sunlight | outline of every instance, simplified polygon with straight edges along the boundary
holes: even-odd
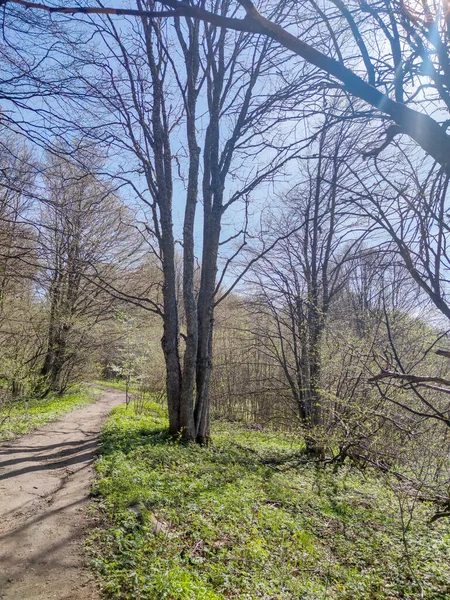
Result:
[[[416,19],[424,20],[429,25],[433,23],[437,17],[447,19],[450,12],[450,5],[449,0],[439,0],[435,1],[421,0],[405,0],[403,4],[410,14]]]
[[[272,2],[241,0],[0,0],[0,600],[137,599],[147,600],[450,599],[450,29],[449,0],[279,0]]]

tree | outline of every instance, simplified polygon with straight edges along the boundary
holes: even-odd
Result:
[[[5,297],[18,287],[31,278],[34,271],[35,253],[35,237],[31,228],[27,221],[27,215],[31,202],[31,197],[36,170],[31,163],[31,152],[22,142],[3,129],[4,136],[0,146],[0,310],[0,314],[3,312]]]
[[[259,43],[247,34],[232,34],[192,19],[175,20],[173,29],[164,18],[149,19],[144,12],[139,21],[120,31],[109,16],[93,27],[95,43],[79,44],[74,77],[89,103],[83,106],[77,123],[81,138],[104,144],[120,163],[113,177],[129,186],[140,204],[142,233],[160,265],[163,277],[162,302],[150,299],[145,306],[162,317],[164,330],[162,344],[166,365],[166,383],[171,433],[205,444],[209,437],[209,412],[214,310],[223,295],[222,283],[233,258],[246,246],[249,221],[249,202],[255,189],[273,178],[302,148],[302,137],[291,141],[283,130],[284,123],[297,121],[299,94],[305,81],[303,74],[291,78],[287,76],[275,86],[271,82],[271,71],[284,68],[285,59],[268,40]],[[177,236],[175,214],[182,201],[184,212],[181,238],[182,254],[182,315],[179,307]],[[228,222],[223,232],[224,215],[236,213],[243,211],[235,228]],[[199,219],[197,207],[201,198],[203,212],[201,244],[196,231]],[[218,277],[219,253],[226,257],[224,270]],[[230,8],[225,0],[221,5],[224,15]],[[63,34],[67,44],[71,29]],[[137,2],[140,9],[152,4]],[[175,60],[173,53],[175,48],[181,58]]]
[[[396,134],[404,133],[413,139],[448,172],[450,151],[450,137],[446,132],[448,124],[445,119],[427,115],[419,104],[439,102],[444,114],[450,105],[449,87],[450,65],[448,44],[450,21],[447,2],[443,1],[434,13],[425,1],[421,12],[417,12],[417,4],[387,0],[376,0],[350,5],[339,0],[332,0],[324,11],[313,1],[304,14],[298,14],[300,23],[310,19],[311,11],[314,15],[313,38],[309,44],[301,39],[302,29],[293,33],[261,15],[250,0],[239,0],[238,4],[245,12],[245,18],[228,15],[219,10],[208,11],[203,6],[191,5],[178,0],[164,0],[159,3],[165,8],[160,10],[140,4],[134,9],[99,7],[59,7],[19,0],[1,0],[1,5],[16,4],[24,7],[45,10],[51,13],[129,15],[153,19],[164,17],[200,19],[217,27],[268,37],[332,77],[331,86],[337,80],[345,91],[375,108],[375,116],[385,115],[397,125],[388,129],[383,149]],[[325,32],[325,39],[331,39],[331,56],[327,55],[328,43],[322,52],[317,43],[321,29]],[[344,45],[339,41],[343,27],[347,30],[352,40],[347,59]],[[374,32],[384,37],[383,44],[371,44]],[[371,56],[369,50],[375,47],[378,54]],[[415,79],[420,81],[419,87],[414,89]],[[419,105],[417,109],[409,108],[411,103]],[[355,50],[359,58],[355,62]],[[393,89],[394,99],[389,95]],[[295,7],[289,10],[295,14]]]
[[[73,369],[86,347],[87,339],[93,327],[101,321],[112,317],[118,304],[116,298],[108,292],[119,279],[122,270],[127,268],[127,256],[135,245],[127,220],[127,211],[110,187],[74,162],[49,157],[49,164],[44,174],[46,204],[42,207],[38,241],[41,270],[39,276],[39,285],[46,293],[48,305],[47,343],[41,370],[40,393],[44,395],[51,391],[64,392]]]
[[[448,221],[448,190],[450,177],[443,168],[426,160],[414,161],[402,148],[397,148],[397,153],[383,161],[377,159],[369,177],[363,178],[355,172],[358,185],[353,188],[352,204],[369,223],[381,238],[386,249],[396,253],[414,281],[446,318],[450,318],[450,309],[448,300],[449,288],[449,263],[448,239],[450,231]]]
[[[347,217],[346,196],[338,184],[351,176],[346,164],[352,152],[352,141],[348,125],[333,129],[326,115],[312,158],[308,158],[304,170],[304,181],[295,187],[284,202],[282,215],[272,227],[276,232],[287,229],[289,223],[295,225],[295,232],[276,246],[256,268],[253,279],[257,284],[256,310],[270,313],[274,331],[270,334],[265,318],[261,323],[266,332],[259,341],[281,366],[302,422],[309,431],[309,450],[320,453],[320,444],[311,432],[324,425],[324,401],[322,395],[322,339],[331,305],[343,288],[348,276],[346,265],[361,242],[359,238],[351,239],[349,231],[354,222]]]
[[[29,222],[36,171],[29,148],[20,140],[3,129],[0,145],[0,320],[1,376],[5,383],[5,397],[21,398],[29,389],[30,376],[41,357],[40,319],[33,300],[34,284],[37,268],[37,255],[36,232]],[[33,317],[36,321],[34,327],[30,331],[30,321]]]

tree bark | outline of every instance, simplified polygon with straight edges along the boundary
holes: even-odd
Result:
[[[166,385],[170,433],[175,436],[181,432],[181,398],[182,376],[179,351],[179,319],[177,301],[177,293],[175,259],[175,244],[172,217],[172,201],[173,189],[170,139],[165,111],[164,87],[164,70],[154,54],[154,43],[159,44],[159,39],[154,40],[152,21],[143,15],[142,22],[144,31],[148,65],[150,69],[153,89],[152,123],[153,135],[148,137],[154,156],[154,176],[156,185],[155,200],[159,210],[159,221],[161,233],[159,240],[164,281],[163,286],[163,331],[162,346],[166,367]],[[147,163],[147,174],[151,187],[153,183],[153,175],[148,174],[153,170],[151,165]],[[140,0],[137,7],[142,8]],[[136,108],[140,110],[138,102]]]
[[[186,345],[185,349],[182,376],[180,419],[180,426],[183,438],[187,440],[196,440],[196,430],[194,418],[194,396],[196,376],[196,366],[198,347],[198,327],[194,277],[195,273],[195,253],[194,232],[196,208],[198,197],[198,186],[200,162],[200,149],[197,144],[196,127],[196,107],[198,93],[196,87],[200,61],[198,40],[199,30],[198,22],[189,21],[189,48],[184,41],[181,31],[177,29],[178,34],[185,56],[187,76],[186,109],[186,123],[189,154],[189,171],[183,232],[183,296],[186,324]]]

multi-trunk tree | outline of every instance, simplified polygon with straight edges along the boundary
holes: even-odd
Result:
[[[154,19],[145,15],[121,28],[108,16],[93,25],[95,48],[90,42],[80,46],[76,58],[78,86],[82,85],[88,102],[82,108],[77,126],[82,135],[108,147],[109,152],[117,156],[113,176],[131,188],[140,208],[141,230],[162,271],[162,302],[146,298],[146,308],[162,316],[164,329],[162,344],[166,366],[166,385],[171,433],[204,443],[209,439],[210,420],[209,416],[214,308],[227,287],[233,286],[233,279],[227,272],[234,258],[245,248],[251,223],[250,199],[279,173],[301,151],[302,137],[294,131],[299,112],[305,113],[300,101],[304,75],[293,76],[286,70],[288,60],[271,42],[243,33],[235,34],[191,18],[170,22],[163,18]],[[182,259],[182,312],[178,283],[179,241]],[[137,1],[138,11],[152,10],[152,3]],[[220,5],[224,15],[231,9],[225,0]],[[224,259],[222,273],[218,276],[221,255]],[[181,227],[176,223],[179,212],[183,214]]]

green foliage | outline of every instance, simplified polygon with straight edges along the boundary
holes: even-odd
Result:
[[[118,390],[122,391],[126,391],[126,381],[122,379],[113,379],[109,380],[94,380],[95,385],[98,385],[104,387]],[[131,392],[135,390],[135,386],[129,386],[129,391]]]
[[[51,394],[44,399],[35,399],[23,400],[7,405],[2,406],[0,410],[0,441],[9,440],[17,436],[25,434],[45,424],[55,420],[61,416],[75,409],[89,404],[94,401],[97,396],[96,391],[91,389],[72,389],[70,392],[62,396],[55,394]]]
[[[418,504],[410,529],[403,533],[393,486],[376,475],[362,474],[346,466],[336,473],[309,465],[287,468],[288,461],[302,454],[303,446],[295,437],[252,430],[240,426],[215,422],[214,443],[208,448],[175,442],[167,437],[164,411],[155,403],[147,403],[145,414],[136,415],[131,406],[114,409],[103,433],[101,457],[97,464],[98,476],[93,493],[98,499],[104,525],[92,536],[91,549],[94,567],[102,575],[104,595],[111,598],[156,600],[293,599],[334,599],[338,600],[419,598],[438,600],[450,597],[450,539],[447,523],[426,524],[432,507]]]

